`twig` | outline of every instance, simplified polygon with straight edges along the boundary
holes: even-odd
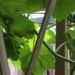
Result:
[[[45,48],[49,48],[48,49],[55,57],[56,59],[56,57],[61,58],[61,59],[70,63],[75,64],[75,61],[72,60],[60,55],[54,52],[43,40],[43,44],[47,47]]]
[[[31,60],[30,58],[30,62],[28,68],[26,72],[26,75],[31,75],[31,74],[33,70],[34,65],[37,58],[38,54],[40,50],[41,44],[42,44],[45,33],[49,20],[52,14],[52,12],[54,8],[56,1],[57,0],[49,0],[49,4],[46,10],[46,12],[43,20],[42,23],[39,33],[38,38],[35,45],[32,55]]]
[[[29,15],[28,13],[27,18],[29,18],[30,14]]]
[[[43,43],[49,51],[51,53],[55,56],[56,59],[56,57],[61,59],[70,63],[75,64],[75,61],[72,60],[60,55],[55,52],[47,45],[45,41],[43,41]],[[61,48],[63,45],[67,43],[66,41],[65,43],[60,46],[57,50]],[[38,34],[35,30],[35,33],[38,37]]]
[[[52,25],[47,27],[47,29],[49,29],[57,25],[55,24]]]
[[[57,47],[56,52],[57,54],[61,48],[69,42],[65,42],[63,43]]]

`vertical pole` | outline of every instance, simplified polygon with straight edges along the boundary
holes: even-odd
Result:
[[[2,73],[1,64],[0,67],[0,75],[4,75]]]
[[[54,69],[50,69],[48,70],[47,71],[47,75],[54,75]]]
[[[51,75],[49,73],[49,70],[47,70],[47,75]]]
[[[65,39],[64,35],[65,29],[66,31],[67,22],[68,21],[64,20],[60,22],[57,22],[56,25],[56,48],[64,42],[65,42],[65,40],[64,37]],[[55,67],[55,75],[67,75],[65,74],[66,72],[65,61],[59,58],[56,58]],[[58,55],[59,54],[63,56],[65,56],[65,46],[64,46],[58,51]]]
[[[32,71],[33,71],[34,65],[40,50],[41,44],[42,44],[45,33],[49,20],[52,14],[53,10],[55,6],[56,0],[49,0],[49,2],[47,3],[49,3],[46,9],[46,11],[43,19],[39,33],[35,46],[33,50],[33,51],[29,64],[28,68],[26,72],[26,75],[31,75]]]
[[[5,75],[10,75],[9,67],[8,64],[6,52],[4,42],[3,38],[2,29],[0,27],[0,63],[2,70],[2,74]]]

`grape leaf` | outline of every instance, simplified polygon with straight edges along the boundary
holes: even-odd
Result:
[[[68,15],[72,12],[74,12],[75,8],[75,0],[57,0],[56,4],[53,15],[56,19],[58,21],[60,21],[66,18],[67,18]]]
[[[17,60],[16,61],[11,59],[10,62],[11,63],[12,63],[14,67],[18,69],[20,71],[22,71],[21,67],[21,63],[19,59]]]
[[[68,41],[67,45],[68,49],[73,53],[75,53],[75,31],[69,30],[71,31],[66,32],[65,36],[67,43]]]
[[[19,14],[14,14],[11,16],[6,16],[8,15],[2,16],[1,15],[1,19],[3,23],[3,26],[8,33],[17,35],[17,36],[21,37],[25,36],[23,37],[29,38],[33,37],[34,33],[34,27],[35,29],[34,24],[34,23],[29,20],[25,17]]]
[[[73,60],[75,60],[75,30],[68,30],[70,31],[66,32],[65,37],[66,35],[66,40],[68,43],[67,42],[67,47],[71,53],[70,59],[71,58]],[[72,73],[73,68],[74,70],[75,65],[74,64],[70,64],[70,73]]]
[[[39,75],[43,74],[43,73],[46,69],[53,68],[54,68],[54,59],[53,55],[49,52],[48,52],[47,48],[43,45],[42,44],[41,50],[36,61],[34,68],[32,73],[35,75]],[[25,52],[25,55],[21,58],[22,68],[25,72],[26,71],[31,57],[32,53],[32,52],[28,50],[30,52]],[[39,70],[40,68],[40,72]]]
[[[12,32],[21,37],[24,36],[28,38],[28,37],[32,37],[34,33],[34,23],[29,20],[25,17],[20,15],[14,15],[14,16],[13,18],[14,22],[10,27],[11,32]]]
[[[10,36],[6,34],[4,34],[4,39],[6,50],[8,58],[15,60],[19,59],[18,58],[17,48],[15,47],[15,43],[13,38]]]
[[[37,11],[44,10],[44,8],[46,8],[48,1],[49,0],[37,0],[39,1],[35,0],[15,0],[17,1],[13,0],[3,0],[1,1],[0,2],[0,15],[8,14],[8,15],[12,13],[19,12],[17,11],[25,13],[31,13]],[[74,8],[75,3],[74,5],[75,1],[73,0],[74,1],[70,0],[62,0],[64,1],[60,0],[57,0],[53,15],[57,20],[58,21],[59,21],[65,18],[72,12],[75,10],[75,6]]]
[[[46,30],[45,37],[44,36],[44,41],[45,41],[49,44],[54,44],[55,42],[55,35],[53,31],[51,30]]]
[[[25,14],[25,12],[29,13],[37,11],[44,9],[47,4],[48,0],[15,0],[17,1],[13,0],[2,0],[1,2],[0,0],[0,5],[1,11],[0,9],[0,14],[7,14],[5,13],[9,14],[7,13],[13,13],[19,11],[20,12],[24,12]],[[35,8],[35,6],[36,6],[36,7]]]

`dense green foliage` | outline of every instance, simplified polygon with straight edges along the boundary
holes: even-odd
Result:
[[[56,6],[54,12],[54,17],[59,21],[60,21],[65,18],[67,18],[68,15],[72,12],[74,12],[75,8],[74,4],[75,6],[75,0],[57,0]]]
[[[32,53],[37,37],[35,33],[33,32],[38,29],[35,27],[39,24],[33,24],[35,23],[31,21],[25,16],[22,14],[26,13],[30,14],[37,11],[44,10],[46,8],[48,1],[49,0],[0,0],[0,26],[2,26],[3,30],[4,38],[6,49],[7,54],[8,58],[10,58],[15,65],[17,66],[17,63],[19,67],[18,68],[23,70],[24,72],[27,69],[31,55],[32,55]],[[49,52],[48,51],[46,47],[42,44],[40,52],[35,64],[33,72],[34,75],[42,75],[43,71],[45,71],[45,70],[50,68],[54,68],[54,56]],[[66,18],[67,18],[68,15],[75,10],[74,4],[75,6],[75,0],[57,0],[57,2],[53,13],[53,17],[56,18],[57,21],[60,21]],[[67,45],[71,52],[75,55],[75,49],[74,51],[75,47],[74,45],[75,43],[75,38],[74,34],[75,30],[73,31],[71,31],[67,32],[66,37],[67,35],[67,40],[69,43]],[[45,41],[48,45],[56,43],[55,42],[55,35],[53,31],[48,29],[47,29],[44,40],[45,40]]]
[[[74,12],[72,13],[68,16],[68,28],[65,34],[65,36],[67,44],[66,44],[68,48],[71,53],[70,59],[71,58],[73,60],[75,60],[75,13]],[[75,65],[74,64],[70,64],[70,75],[72,75],[75,69]]]

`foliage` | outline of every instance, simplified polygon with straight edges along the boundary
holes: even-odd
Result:
[[[65,32],[66,41],[68,42],[67,45],[68,48],[71,53],[70,59],[71,58],[73,60],[75,60],[75,14],[73,13],[71,13],[68,17],[68,29],[66,33]],[[72,75],[75,69],[75,65],[74,64],[70,64],[70,75]]]
[[[75,0],[57,0],[56,5],[54,12],[54,17],[59,21],[63,20],[63,19],[67,18],[67,17],[70,13],[74,12],[75,8],[74,4],[75,6]]]
[[[66,40],[68,41],[67,46],[69,50],[71,53],[70,59],[71,58],[73,60],[75,60],[75,30],[70,30],[65,34],[66,36]],[[71,73],[72,71],[73,70],[75,65],[73,64],[69,64],[71,65],[70,70]]]
[[[25,15],[24,17],[24,13],[26,13],[30,14],[37,11],[44,10],[46,7],[48,3],[48,0],[15,0],[17,1],[13,0],[0,0],[0,26],[2,26],[3,30],[4,39],[7,53],[8,58],[9,58],[13,61],[15,60],[14,64],[17,64],[18,61],[18,59],[20,63],[18,63],[20,66],[19,68],[25,71],[27,69],[31,55],[32,55],[32,53],[37,37],[34,32],[36,29],[34,22],[30,21]],[[53,55],[49,52],[48,51],[46,47],[42,44],[40,52],[35,64],[35,66],[33,72],[34,75],[41,75],[43,71],[49,68],[54,68],[54,59]],[[55,20],[60,21],[64,19],[73,11],[74,11],[75,7],[74,6],[75,0],[57,0],[57,1],[53,14],[53,16],[57,19]],[[45,35],[44,39],[47,43],[48,45],[56,43],[55,42],[55,35],[52,30],[47,30]],[[75,50],[73,49],[75,46],[74,47],[75,41],[74,43],[75,39],[74,34],[70,33],[72,32],[70,31],[68,32],[69,36],[66,34],[68,38],[67,41],[69,41],[69,43],[67,45],[70,50],[73,54],[73,51],[75,54]]]
[[[19,9],[16,9],[20,7],[12,5],[16,2],[12,1],[14,2],[10,1],[7,1],[7,5],[8,4],[7,6],[3,5],[1,7],[3,6],[4,8],[5,9],[1,9],[4,11],[1,11],[1,24],[3,28],[4,39],[7,53],[8,58],[12,59],[11,60],[16,66],[17,67],[20,69],[25,70],[27,69],[30,59],[31,55],[32,55],[32,51],[34,46],[33,44],[35,44],[37,36],[35,35],[34,34],[35,26],[34,28],[34,23],[27,18],[28,17],[23,16],[23,13],[17,10]],[[46,51],[48,49],[43,45],[41,48],[42,51],[41,51],[35,64],[35,66],[33,72],[34,75],[38,74],[41,75],[43,72],[44,71],[49,68],[54,68],[54,58],[52,54],[50,52]],[[45,38],[46,41],[50,39],[54,40],[55,39],[55,36],[53,32],[49,30],[47,30],[47,34],[46,33],[47,37],[46,35]],[[27,7],[26,11],[30,13],[33,12],[33,9],[29,8],[32,10],[30,11]],[[35,6],[33,5],[27,1],[32,7],[32,8]],[[46,58],[46,61],[44,61],[44,58]],[[11,6],[10,3],[11,3],[12,3]],[[10,8],[8,7],[10,5]],[[40,8],[39,5],[38,8]],[[7,11],[5,11],[6,8]],[[51,33],[51,35],[47,35],[50,34]],[[54,43],[56,41],[52,42]],[[51,63],[48,62],[52,61],[51,62]],[[35,0],[34,2],[36,3]],[[27,2],[26,4],[28,5]],[[11,10],[8,9],[10,9],[11,7]],[[9,13],[4,13],[7,12]],[[19,67],[17,66],[20,65]],[[38,69],[40,68],[41,70]],[[18,61],[19,59],[19,63]],[[17,4],[18,6],[18,3]],[[43,10],[43,7],[42,8]],[[16,10],[18,11],[15,11]],[[45,52],[42,52],[43,51]],[[19,65],[16,65],[17,64]]]

